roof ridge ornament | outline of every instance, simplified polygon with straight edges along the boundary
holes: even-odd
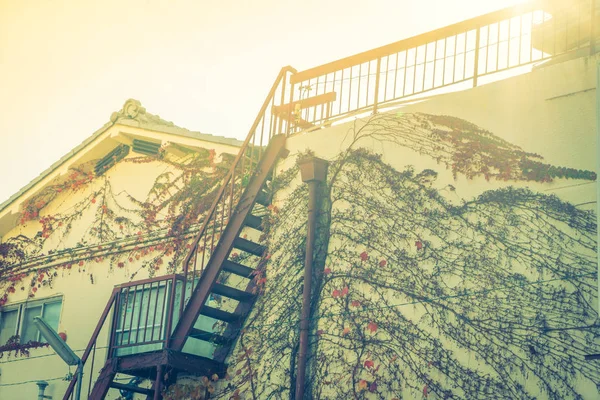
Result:
[[[136,119],[140,114],[145,114],[146,110],[141,104],[141,102],[135,99],[128,99],[123,106],[121,110],[117,112],[113,112],[110,119],[114,123],[120,118]]]

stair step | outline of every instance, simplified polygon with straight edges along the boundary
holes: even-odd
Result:
[[[257,230],[262,231],[263,230],[262,223],[262,218],[249,214],[246,218],[244,224],[249,227]]]
[[[231,323],[239,321],[241,317],[240,315],[224,311],[208,306],[204,305],[201,310],[200,314],[208,317],[220,320],[226,322]]]
[[[231,345],[232,339],[210,332],[206,331],[200,329],[192,328],[189,337],[196,339],[214,343],[218,345]]]
[[[257,256],[262,256],[266,250],[266,247],[257,243],[239,237],[234,240],[233,245],[234,248],[244,251]]]
[[[148,396],[152,396],[154,394],[154,390],[146,388],[142,388],[137,386],[119,383],[114,381],[110,383],[110,387],[113,388],[121,390],[126,391],[137,393],[144,394]]]
[[[270,197],[265,191],[261,190],[258,195],[256,199],[256,203],[260,204],[266,207],[267,206],[270,204]]]
[[[254,269],[238,263],[228,260],[224,260],[222,269],[233,274],[247,278],[251,278]]]
[[[212,293],[220,295],[243,302],[251,301],[255,296],[254,294],[241,290],[225,285],[219,283],[215,283],[212,289]]]

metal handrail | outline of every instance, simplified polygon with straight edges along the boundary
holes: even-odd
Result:
[[[284,121],[273,114],[271,108],[276,102],[277,94],[281,95],[280,102],[285,98],[286,82],[288,74],[293,74],[297,71],[289,66],[282,68],[274,82],[238,153],[217,194],[192,245],[190,250],[183,262],[183,273],[185,278],[181,304],[182,310],[185,302],[186,285],[190,283],[193,292],[195,278],[201,274],[203,266],[208,260],[210,253],[218,241],[219,236],[228,221],[247,180],[254,171],[264,147],[275,134],[288,132],[292,129],[288,121]],[[201,263],[198,269],[198,259]]]

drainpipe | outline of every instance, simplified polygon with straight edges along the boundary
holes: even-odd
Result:
[[[309,191],[308,210],[308,224],[304,273],[303,298],[300,325],[300,336],[298,362],[297,366],[295,400],[302,400],[304,397],[304,393],[306,373],[306,365],[308,346],[308,334],[310,323],[310,308],[313,258],[315,238],[316,219],[318,211],[319,200],[318,189],[320,183],[325,182],[327,173],[328,162],[315,157],[311,157],[299,162],[299,165],[303,182],[307,183]]]
[[[37,381],[36,384],[37,385],[39,389],[38,396],[38,400],[52,399],[52,396],[48,396],[44,394],[45,392],[45,390],[48,385],[49,384],[45,381]]]

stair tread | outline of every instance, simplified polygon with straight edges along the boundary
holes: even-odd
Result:
[[[258,230],[262,231],[263,230],[262,223],[262,218],[251,214],[249,214],[246,218],[244,224],[249,227]]]
[[[251,241],[243,238],[238,237],[234,240],[233,247],[240,250],[253,254],[257,256],[262,256],[265,251],[266,251],[266,247],[257,243]]]
[[[238,314],[232,313],[208,306],[204,305],[201,310],[200,314],[208,317],[224,321],[225,322],[231,323],[239,321],[243,317]]]
[[[232,339],[215,333],[195,328],[192,328],[189,337],[196,339],[214,343],[218,345],[228,345],[232,343]]]
[[[239,263],[229,260],[225,260],[222,268],[226,271],[242,277],[250,278],[255,270],[251,268]]]
[[[256,203],[260,204],[266,207],[267,206],[270,204],[270,196],[263,190],[261,190],[257,196],[256,199]]]
[[[112,381],[109,387],[121,390],[125,390],[131,392],[143,394],[148,395],[153,395],[155,390],[147,388],[142,388],[137,386],[125,384],[120,383]]]
[[[252,300],[255,296],[254,294],[219,283],[215,283],[212,289],[212,293],[220,295],[240,301],[244,302]]]

